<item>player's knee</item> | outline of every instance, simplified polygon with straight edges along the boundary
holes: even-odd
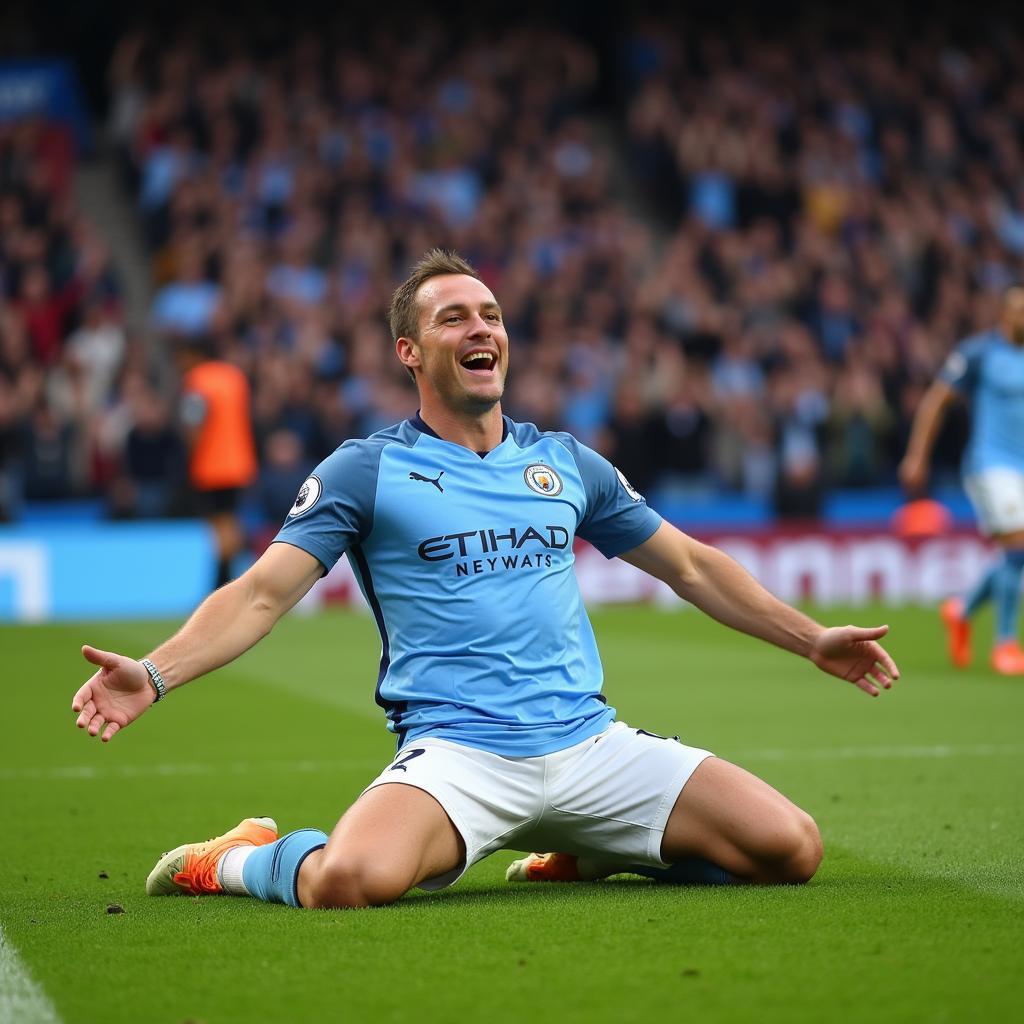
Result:
[[[319,908],[362,908],[388,904],[400,898],[408,888],[407,884],[377,858],[348,855],[326,859],[322,862],[311,889],[312,904]]]
[[[807,813],[798,808],[790,806],[783,812],[773,814],[771,828],[761,837],[756,853],[751,852],[757,866],[752,880],[764,884],[801,884],[810,880],[816,872],[823,855],[823,848],[819,832],[815,822]]]
[[[816,872],[823,856],[823,845],[818,827],[811,816],[798,808],[794,808],[786,828],[786,856],[781,860],[780,865],[783,876],[780,880],[793,884],[800,884],[808,882]]]

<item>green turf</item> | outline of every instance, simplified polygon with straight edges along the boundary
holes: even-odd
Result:
[[[6,827],[0,869],[0,925],[65,1022],[402,1021],[822,1021],[950,1021],[1014,1019],[1022,1000],[1024,785],[1024,682],[1000,679],[983,668],[960,674],[948,670],[932,613],[913,609],[885,614],[894,627],[890,646],[905,674],[897,692],[874,700],[781,652],[727,632],[694,612],[603,610],[593,617],[606,664],[608,695],[626,721],[706,746],[762,775],[817,817],[827,857],[809,887],[769,889],[677,889],[624,880],[581,886],[505,886],[502,873],[512,854],[499,854],[477,866],[452,891],[411,895],[392,908],[366,911],[306,912],[229,897],[147,899],[142,880],[161,851],[184,840],[205,838],[249,814],[273,814],[282,827],[330,826],[394,750],[372,698],[378,647],[372,623],[357,614],[290,618],[243,660],[168,700],[105,748],[72,728],[70,695],[87,673],[77,648],[84,641],[139,655],[170,628],[162,623],[1,629],[5,739],[0,749],[0,790]],[[828,613],[828,621],[874,621],[878,612]]]

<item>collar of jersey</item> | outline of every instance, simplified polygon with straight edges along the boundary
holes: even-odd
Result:
[[[483,453],[473,451],[462,445],[442,439],[422,418],[418,410],[408,421],[414,428],[427,437],[431,438],[450,449],[457,449],[468,454],[475,455],[478,459],[483,460],[495,455],[503,447],[510,433],[510,422],[507,416],[502,416],[503,426],[501,443],[490,451]]]

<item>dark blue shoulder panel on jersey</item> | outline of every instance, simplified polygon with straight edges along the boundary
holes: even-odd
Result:
[[[315,496],[298,512],[291,512],[275,539],[302,548],[318,559],[329,571],[345,551],[365,540],[372,530],[380,459],[385,448],[391,444],[414,445],[419,435],[407,421],[365,438],[347,441],[319,464],[311,475]]]
[[[559,432],[550,435],[567,449],[573,457],[580,475],[586,497],[586,509],[577,530],[577,535],[591,543],[609,559],[636,547],[651,537],[662,523],[662,519],[635,490],[627,487],[625,479],[609,461],[567,433]]]
[[[969,337],[956,346],[946,359],[938,374],[939,379],[962,394],[968,395],[975,389],[981,376],[981,368],[986,355],[998,344],[999,336],[994,332],[987,332]]]

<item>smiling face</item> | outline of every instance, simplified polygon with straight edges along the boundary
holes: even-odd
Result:
[[[452,412],[478,415],[492,409],[502,397],[508,364],[508,343],[500,308],[490,290],[479,280],[463,274],[446,274],[429,278],[416,293],[418,312],[418,339],[399,337],[395,347],[403,364],[413,370],[424,407],[438,402]]]

